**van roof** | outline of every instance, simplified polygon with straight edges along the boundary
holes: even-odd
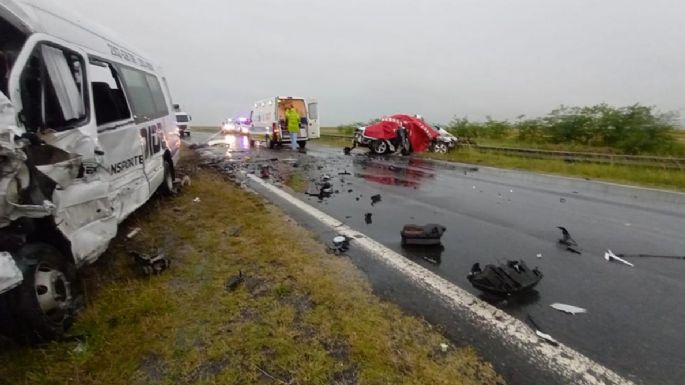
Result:
[[[160,68],[139,51],[131,48],[129,44],[125,44],[115,34],[104,27],[88,20],[84,17],[65,8],[55,1],[51,0],[3,0],[0,6],[0,16],[5,17],[18,28],[27,33],[44,33],[93,51],[104,57],[117,57],[117,59],[131,65],[154,71]],[[127,60],[135,57],[135,61]]]

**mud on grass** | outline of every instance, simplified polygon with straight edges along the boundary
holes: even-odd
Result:
[[[174,198],[155,198],[121,226],[121,234],[96,266],[85,272],[89,305],[80,315],[71,333],[79,338],[35,347],[5,346],[0,354],[0,382],[14,384],[277,384],[494,384],[503,383],[489,364],[482,362],[472,348],[455,348],[440,356],[433,352],[446,339],[420,320],[401,313],[400,309],[373,296],[365,278],[347,259],[328,255],[312,237],[259,198],[238,189],[210,171],[197,170],[191,185]],[[153,251],[163,249],[172,260],[170,270],[147,279],[136,274],[127,250]],[[244,280],[234,291],[226,290],[226,280],[242,271]],[[142,231],[130,241],[122,237],[130,227],[142,227]]]

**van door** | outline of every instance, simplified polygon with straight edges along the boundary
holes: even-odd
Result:
[[[308,131],[310,139],[319,138],[320,136],[320,131],[318,111],[318,102],[314,99],[310,99],[307,106],[308,116]]]

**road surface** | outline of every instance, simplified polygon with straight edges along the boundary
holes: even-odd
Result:
[[[411,157],[374,158],[362,153],[345,157],[340,149],[311,145],[305,157],[311,163],[305,176],[315,178],[325,173],[330,174],[337,194],[323,200],[301,194],[300,198],[512,315],[525,321],[530,315],[541,328],[558,340],[629,379],[646,384],[682,384],[685,377],[685,334],[681,331],[685,318],[685,260],[657,258],[632,258],[635,268],[604,260],[603,255],[607,249],[624,254],[685,255],[685,195],[514,171],[454,165]],[[473,263],[499,263],[508,259],[522,259],[530,266],[538,266],[545,276],[535,290],[522,298],[504,300],[483,295],[468,283],[466,276]],[[404,250],[400,244],[400,228],[407,223],[440,223],[448,229],[443,238],[444,249],[440,254],[423,250]],[[570,253],[558,244],[560,233],[556,226],[565,226],[581,246],[582,255]],[[549,305],[556,302],[587,308],[586,314],[571,315],[552,309]],[[276,157],[293,156],[291,152],[260,150]],[[430,319],[431,307],[411,309]],[[370,196],[381,193],[382,201],[372,206]],[[365,213],[371,213],[372,223],[366,223]],[[206,140],[201,134],[195,140]],[[346,171],[353,175],[337,175]]]

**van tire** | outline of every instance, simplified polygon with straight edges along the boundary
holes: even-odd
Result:
[[[171,161],[164,156],[164,175],[162,183],[159,187],[159,191],[163,194],[169,196],[176,194],[176,189],[174,185],[175,173]]]
[[[300,149],[305,149],[307,142],[306,140],[299,140],[301,141],[297,141],[297,143]]]
[[[71,327],[74,317],[74,305],[75,293],[78,286],[78,277],[74,263],[50,245],[42,243],[26,244],[19,252],[26,264],[24,271],[24,280],[21,285],[13,290],[12,307],[14,312],[17,316],[17,333],[13,336],[18,342],[33,343],[52,340],[59,338]]]
[[[388,144],[383,140],[376,140],[371,143],[371,148],[374,154],[382,155],[388,152],[389,150]]]

